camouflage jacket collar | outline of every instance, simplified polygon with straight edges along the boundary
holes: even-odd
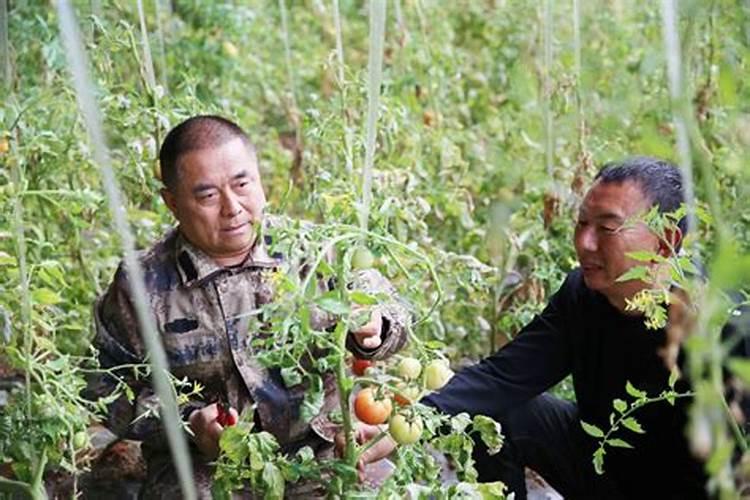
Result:
[[[229,272],[236,272],[251,268],[270,268],[279,267],[280,259],[272,257],[267,252],[268,237],[259,237],[242,263],[235,267],[222,267],[204,252],[187,240],[177,227],[176,231],[175,254],[176,266],[183,285],[189,288],[200,285],[222,273]]]

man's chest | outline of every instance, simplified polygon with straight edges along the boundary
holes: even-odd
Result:
[[[176,375],[194,376],[199,372],[218,375],[248,356],[253,331],[258,331],[260,307],[271,300],[273,294],[267,274],[259,270],[248,270],[241,272],[220,274],[212,279],[191,287],[178,287],[153,298],[152,304],[169,363]]]

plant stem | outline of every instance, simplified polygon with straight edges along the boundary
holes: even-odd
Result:
[[[351,390],[350,385],[345,383],[348,376],[345,369],[346,365],[346,340],[348,333],[348,329],[344,321],[337,327],[336,334],[337,347],[341,355],[336,368],[336,376],[339,395],[339,399],[342,415],[344,435],[346,445],[344,455],[345,462],[353,467],[356,466],[357,459],[350,405],[350,398]]]
[[[25,364],[25,389],[27,418],[31,418],[31,405],[32,393],[31,382],[32,336],[31,319],[32,311],[27,264],[27,255],[24,220],[24,208],[22,200],[25,183],[24,176],[18,161],[14,161],[12,168],[12,177],[16,193],[14,197],[14,221],[16,256],[19,272],[19,278],[21,290],[21,312],[24,360]]]

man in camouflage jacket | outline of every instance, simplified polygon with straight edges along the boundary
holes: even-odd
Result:
[[[291,452],[309,445],[319,456],[330,454],[336,427],[327,417],[339,404],[334,379],[329,373],[325,379],[325,400],[321,412],[307,423],[299,416],[305,388],[301,385],[287,388],[277,370],[263,368],[253,356],[251,313],[273,300],[274,290],[269,275],[281,266],[282,259],[268,255],[265,242],[254,230],[262,222],[265,200],[254,149],[244,132],[235,124],[216,116],[199,116],[184,121],[168,134],[159,155],[165,187],[161,194],[180,224],[140,257],[151,307],[173,376],[199,382],[203,386],[202,401],[188,403],[181,408],[183,417],[190,422],[195,480],[201,497],[209,496],[211,471],[208,462],[216,457],[222,427],[217,421],[217,401],[227,402],[233,415],[254,408],[255,427],[272,433],[285,451]],[[144,491],[146,497],[169,497],[180,493],[162,426],[154,413],[159,404],[147,379],[138,380],[120,370],[136,396],[132,403],[122,396],[111,405],[107,425],[118,435],[143,441],[143,451],[149,468]],[[145,363],[147,353],[138,326],[126,269],[121,263],[109,288],[95,305],[96,343],[103,368]],[[408,313],[396,297],[392,285],[374,269],[357,273],[353,285],[367,293],[385,293],[393,299],[373,307],[369,322],[348,336],[347,347],[359,358],[381,359],[399,350],[405,342]],[[118,381],[112,375],[92,381],[92,393],[100,395],[111,393]],[[313,318],[313,328],[321,330],[336,323],[333,319],[321,313]]]

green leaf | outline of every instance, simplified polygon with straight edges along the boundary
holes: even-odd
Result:
[[[728,367],[733,374],[740,378],[743,383],[750,386],[750,360],[746,359],[736,358],[731,358],[728,362]]]
[[[613,404],[614,408],[620,413],[624,413],[627,408],[627,403],[624,401],[620,399],[614,399]]]
[[[61,302],[62,298],[58,294],[52,290],[48,288],[38,288],[31,293],[32,301],[37,304],[42,305],[53,305]]]
[[[664,262],[664,257],[654,252],[650,251],[634,251],[632,252],[627,252],[626,256],[636,261],[649,263],[652,262]]]
[[[633,448],[633,446],[621,439],[615,438],[613,439],[609,439],[605,442],[609,445],[614,447],[625,448]]]
[[[453,433],[459,434],[465,431],[467,427],[471,424],[471,419],[468,413],[463,412],[456,415],[451,418],[451,429]]]
[[[302,382],[302,376],[296,366],[286,367],[280,370],[283,381],[284,379],[284,384],[288,387],[296,386]]]
[[[636,419],[632,417],[628,417],[622,421],[623,426],[632,431],[641,434],[645,433],[644,430]]]
[[[267,489],[264,498],[271,500],[283,500],[284,495],[285,483],[282,473],[276,465],[270,462],[265,464],[262,475],[263,482]]]
[[[636,280],[647,281],[648,277],[648,268],[641,266],[637,266],[631,268],[616,279],[617,282],[623,282],[631,280]]]
[[[631,396],[637,399],[643,399],[647,397],[647,396],[646,392],[637,389],[629,382],[631,381],[627,381],[626,384],[626,392]]]
[[[327,294],[320,297],[315,301],[318,307],[329,313],[340,316],[348,314],[350,310],[349,305],[343,302],[336,297]]]
[[[672,368],[668,381],[668,386],[673,389],[674,389],[675,384],[679,378],[680,374],[679,370],[675,367]]]
[[[237,424],[238,425],[226,427],[221,434],[219,441],[219,445],[222,452],[233,462],[242,463],[248,455],[248,447],[244,437],[249,431],[249,425],[241,422]]]
[[[591,436],[595,438],[604,438],[604,432],[598,427],[592,424],[589,424],[585,422],[581,421],[581,425],[584,431]]]
[[[424,343],[425,347],[429,349],[436,350],[441,350],[445,348],[446,344],[443,342],[435,340],[431,340]]]
[[[359,305],[374,305],[378,303],[377,299],[373,296],[364,292],[360,291],[354,291],[349,294],[350,299],[355,303]]]
[[[602,475],[604,472],[604,456],[606,453],[605,448],[601,447],[594,452],[593,457],[593,463],[595,470],[598,475]]]
[[[304,400],[300,410],[300,416],[304,422],[308,422],[318,415],[324,403],[324,395],[322,379],[320,376],[310,376],[310,388],[305,393]]]
[[[473,419],[473,428],[478,431],[479,431],[481,438],[487,446],[489,455],[493,455],[499,452],[502,447],[504,439],[502,433],[502,429],[500,424],[491,418],[483,415],[476,415]]]
[[[0,266],[12,265],[16,265],[16,258],[11,256],[5,252],[1,251],[0,252]]]

